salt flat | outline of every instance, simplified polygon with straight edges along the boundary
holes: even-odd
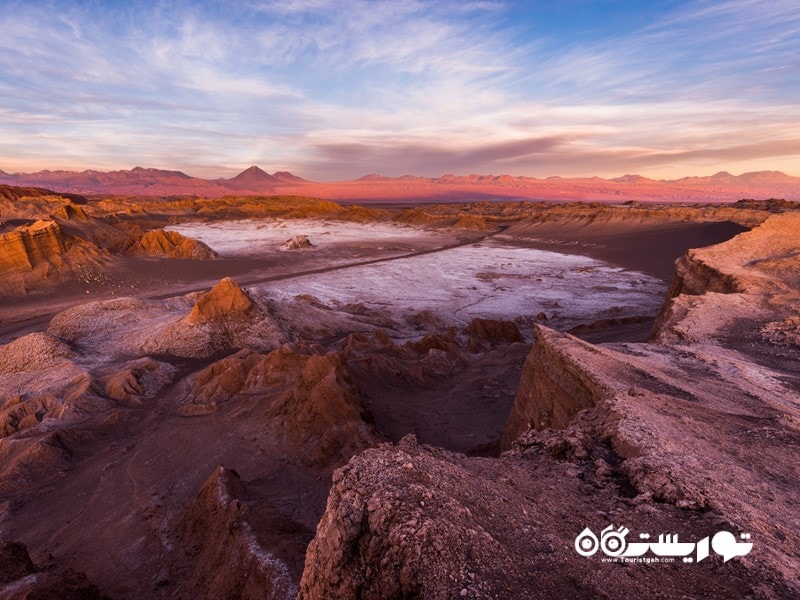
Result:
[[[189,222],[167,228],[202,241],[212,247],[223,257],[244,257],[276,252],[280,244],[296,235],[307,235],[318,250],[330,250],[353,244],[376,244],[376,250],[390,249],[400,244],[405,251],[415,243],[429,243],[454,237],[421,228],[391,223],[353,223],[311,219],[274,220],[268,218],[213,222]]]
[[[647,274],[622,269],[588,257],[521,247],[497,240],[487,239],[470,245],[412,257],[261,284],[255,288],[274,297],[283,299],[302,294],[310,295],[327,304],[360,303],[398,316],[427,310],[446,322],[461,325],[476,317],[499,319],[529,318],[543,313],[551,323],[564,327],[601,318],[656,314],[665,290],[663,282]],[[187,223],[171,228],[183,234],[201,240],[225,257],[265,256],[282,253],[277,247],[292,235],[307,234],[316,247],[300,252],[316,253],[322,264],[338,264],[335,250],[370,244],[377,250],[409,252],[423,247],[428,249],[436,240],[445,245],[454,235],[412,226],[378,223],[367,224],[313,220],[291,221],[241,220],[214,223]]]

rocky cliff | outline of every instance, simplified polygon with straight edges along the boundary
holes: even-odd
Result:
[[[37,264],[51,260],[58,261],[68,250],[70,243],[64,233],[55,221],[38,221],[28,227],[22,227],[0,236],[0,273],[8,273],[32,271]]]
[[[605,383],[570,353],[570,348],[557,342],[559,335],[543,326],[535,325],[533,347],[525,362],[516,398],[507,424],[501,439],[501,447],[507,451],[519,436],[530,429],[565,429],[579,411],[593,407],[609,392]],[[584,343],[584,348],[591,352],[591,346]],[[582,343],[575,340],[576,345]]]
[[[77,194],[60,194],[48,189],[40,188],[0,185],[0,219],[27,219],[34,220],[46,218],[67,204],[87,204],[87,199]]]
[[[608,564],[579,556],[574,550],[574,538],[587,526],[598,532],[612,522],[647,532],[679,531],[682,539],[698,539],[726,525],[712,513],[687,514],[672,505],[634,499],[626,490],[625,478],[612,465],[614,457],[603,444],[586,443],[587,457],[565,460],[554,440],[528,438],[523,446],[496,459],[475,458],[420,445],[410,436],[394,447],[386,445],[359,454],[335,474],[325,513],[307,552],[299,599],[358,598],[373,600],[386,598],[477,599],[515,598],[545,600],[554,598],[651,597],[653,590],[668,590],[669,597],[778,597],[792,592],[785,584],[767,580],[771,573],[734,563],[695,568],[688,577],[685,564]]]
[[[584,523],[625,524],[638,532],[669,531],[691,538],[716,528],[749,533],[758,551],[716,567],[692,571],[692,585],[709,587],[685,593],[724,599],[729,594],[775,599],[800,594],[794,574],[800,543],[795,527],[800,503],[800,479],[793,456],[800,447],[800,384],[796,375],[800,348],[791,340],[800,303],[800,214],[771,215],[763,224],[721,245],[691,252],[678,264],[677,280],[654,333],[655,343],[592,345],[539,325],[501,445],[507,451],[498,459],[466,459],[407,442],[364,453],[336,473],[328,505],[308,553],[300,597],[523,597],[527,598],[619,596],[639,597],[648,593],[635,587],[646,579],[633,572],[624,580],[615,579],[619,571],[576,555],[571,545]],[[658,565],[646,575],[648,584],[680,595],[686,572]]]
[[[246,498],[247,492],[238,474],[220,466],[208,479],[200,490],[196,499],[180,519],[178,540],[187,550],[190,560],[182,583],[173,597],[186,599],[203,598],[260,598],[265,600],[294,599],[298,591],[287,565],[263,546],[248,517],[250,512]]]

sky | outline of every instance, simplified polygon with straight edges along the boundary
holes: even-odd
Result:
[[[0,0],[0,170],[30,172],[45,169],[125,169],[137,166],[177,169],[198,177],[230,177],[253,163],[271,172],[284,170],[318,181],[348,180],[367,174],[439,176],[446,173],[613,177],[630,172],[660,178],[775,169],[800,176],[800,2],[796,0],[559,0],[498,1],[492,0],[399,0],[83,1],[33,2]]]

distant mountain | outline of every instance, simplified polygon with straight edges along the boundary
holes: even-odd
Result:
[[[461,175],[447,174],[434,178],[406,175],[394,178],[372,173],[356,180],[324,183],[308,181],[286,171],[271,174],[256,166],[252,166],[232,178],[210,180],[193,177],[180,171],[138,167],[132,169],[106,172],[91,170],[79,172],[46,170],[31,174],[0,171],[0,184],[45,188],[67,193],[101,195],[138,195],[161,196],[186,195],[217,197],[235,194],[262,195],[303,195],[336,200],[383,200],[400,201],[429,200],[467,201],[481,199],[544,199],[624,202],[628,200],[659,202],[735,201],[744,198],[771,198],[800,199],[800,179],[778,171],[764,171],[747,173],[737,176],[724,171],[708,176],[656,181],[636,174],[628,174],[611,179],[595,177],[570,178],[555,176],[545,179],[508,175]]]
[[[129,195],[216,194],[219,190],[217,185],[205,180],[192,177],[180,171],[165,170],[150,168],[136,167],[130,170],[123,170],[104,172],[93,170],[78,172],[60,170],[54,171],[45,170],[29,174],[21,173],[0,175],[0,182],[16,185],[44,187],[60,191],[90,194],[114,194]]]
[[[356,181],[386,181],[391,178],[378,174],[371,173],[373,174],[368,174],[358,178]]]
[[[192,177],[180,171],[174,171],[151,168],[145,168],[136,166],[129,171],[117,171],[111,172],[111,174],[124,177],[129,176],[133,176],[139,178],[155,178],[155,179],[168,177],[169,178],[192,179]],[[96,171],[90,171],[93,173],[99,173]]]
[[[291,182],[300,183],[307,182],[307,180],[295,175],[290,172],[284,171],[280,171],[273,174],[274,179],[280,182]]]
[[[637,174],[627,174],[623,176],[610,179],[610,181],[625,183],[641,183],[646,182],[651,183],[655,181]]]
[[[791,176],[779,171],[760,171],[745,173],[739,176],[740,179],[752,182],[788,183],[796,183],[800,182],[800,178]]]
[[[271,194],[276,185],[300,184],[306,181],[286,171],[273,176],[256,166],[252,166],[233,178],[210,180],[193,177],[180,171],[138,167],[132,169],[106,172],[89,170],[79,172],[59,170],[54,171],[46,170],[30,174],[22,173],[9,174],[0,170],[0,182],[12,185],[44,187],[66,192],[90,194],[147,195],[157,196],[176,195],[189,195],[218,197],[238,192],[261,194]]]
[[[674,180],[671,182],[687,183],[698,185],[722,185],[729,186],[772,185],[800,185],[800,177],[794,177],[780,171],[762,171],[745,173],[738,176],[732,174],[726,171],[721,171],[710,176],[690,177],[686,177]]]
[[[277,178],[256,166],[251,166],[236,176],[228,180],[224,180],[226,186],[238,189],[257,190],[272,185],[277,182]]]

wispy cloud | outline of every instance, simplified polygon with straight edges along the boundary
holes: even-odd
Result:
[[[664,177],[740,165],[787,164],[797,153],[800,125],[795,115],[800,91],[800,6],[793,0],[688,1],[638,27],[599,38],[556,38],[525,22],[510,21],[512,2],[397,0],[269,0],[234,3],[136,2],[125,5],[73,2],[53,6],[0,1],[0,165],[2,169],[69,166],[120,168],[140,164],[192,169],[197,175],[223,175],[254,162],[270,169],[293,169],[308,177],[340,179],[372,172],[436,175],[448,171],[545,175],[612,174],[636,170]]]

